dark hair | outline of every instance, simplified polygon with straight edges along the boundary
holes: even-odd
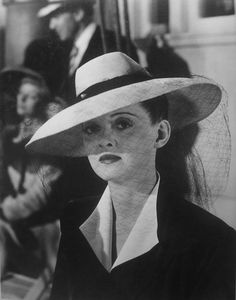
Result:
[[[163,95],[152,99],[146,100],[148,101],[141,102],[141,106],[147,111],[150,117],[152,124],[154,124],[159,121],[163,119],[168,119],[168,101],[165,95]]]
[[[210,193],[206,178],[203,164],[200,155],[195,151],[194,144],[199,132],[199,127],[197,123],[186,127],[178,131],[173,131],[169,141],[165,147],[157,150],[156,161],[156,169],[160,172],[162,181],[164,181],[167,188],[177,196],[195,203],[203,207],[209,208]]]
[[[166,188],[179,197],[185,198],[185,199],[207,208],[209,207],[210,193],[207,183],[204,168],[200,156],[194,149],[194,143],[197,137],[199,130],[197,123],[186,127],[178,131],[173,131],[167,144],[162,148],[157,150],[156,159],[156,168],[160,173],[162,182],[165,184]],[[141,106],[149,113],[152,124],[164,119],[168,120],[168,100],[167,96],[163,95],[162,96],[142,102]]]

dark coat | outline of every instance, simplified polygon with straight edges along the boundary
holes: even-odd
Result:
[[[33,40],[26,48],[24,55],[23,65],[28,68],[32,69],[41,74],[44,78],[50,90],[53,94],[58,96],[62,96],[62,86],[64,82],[67,73],[68,63],[68,59],[72,45],[71,41],[66,42],[62,42],[57,38],[53,35],[48,35],[50,36]]]
[[[110,274],[101,264],[89,244],[79,229],[80,224],[85,221],[97,204],[99,198],[88,198],[83,201],[69,203],[61,222],[61,229],[62,233],[52,291],[51,300],[98,300],[131,299],[148,300],[154,299],[163,300],[231,300],[235,299],[235,270],[236,240],[235,231],[221,220],[200,208],[178,197],[170,192],[164,194],[165,188],[160,186],[157,204],[158,228],[158,234],[159,243],[146,253],[115,267]]]

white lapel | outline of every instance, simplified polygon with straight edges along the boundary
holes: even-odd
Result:
[[[158,242],[157,231],[157,222],[156,203],[159,181],[149,196],[135,224],[129,235],[112,267],[113,268],[123,263],[136,257],[140,256],[145,253],[152,249]]]
[[[109,271],[115,267],[125,262],[141,255],[147,252],[151,249],[158,243],[157,230],[157,222],[156,203],[159,184],[159,180],[152,192],[149,196],[135,224],[112,267],[112,234],[113,214],[112,203],[110,195],[109,187],[106,188],[96,208],[89,217],[79,228],[87,240],[99,260],[105,268]]]
[[[96,30],[97,26],[95,23],[92,23],[88,25],[74,43],[74,48],[73,46],[72,50],[70,57],[72,58],[70,62],[70,68],[69,75],[72,75],[78,67],[80,64],[85,53],[94,34]],[[73,57],[72,53],[73,51],[73,49],[77,49],[76,55]]]

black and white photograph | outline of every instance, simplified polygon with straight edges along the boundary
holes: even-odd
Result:
[[[236,25],[235,0],[0,0],[0,300],[236,300],[236,54]]]

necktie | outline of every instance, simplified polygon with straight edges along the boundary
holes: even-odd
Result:
[[[70,55],[69,70],[69,75],[72,76],[75,71],[77,66],[76,62],[76,58],[79,52],[79,49],[74,45],[71,51]]]

